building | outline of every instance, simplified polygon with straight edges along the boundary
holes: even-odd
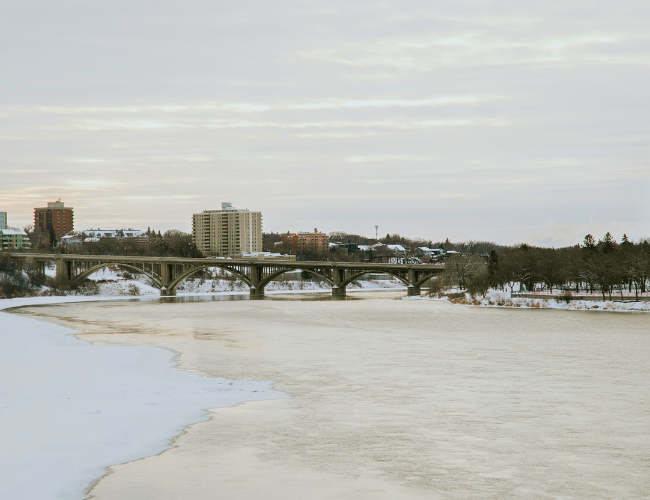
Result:
[[[0,230],[0,246],[2,250],[20,250],[30,248],[30,242],[26,233],[21,229],[10,229],[4,228]]]
[[[64,246],[80,246],[82,245],[82,241],[80,237],[78,235],[74,234],[69,234],[71,235],[66,235],[61,238],[60,244]]]
[[[252,212],[247,209],[237,209],[229,203],[222,203],[222,210],[205,210],[201,213],[193,214],[192,233],[193,241],[196,246],[204,255],[221,256],[231,256],[248,252],[262,252],[262,217],[261,212]]]
[[[296,261],[296,255],[284,255],[280,253],[264,252],[244,252],[239,255],[234,255],[233,258],[249,258],[257,260],[264,260],[287,261]]]
[[[442,248],[438,248],[418,247],[416,251],[416,256],[421,257],[427,256],[433,259],[437,259],[445,255],[445,250]]]
[[[7,212],[0,212],[0,229],[6,229],[8,228],[7,217]]]
[[[47,207],[39,208],[34,208],[34,229],[35,233],[41,233],[48,234],[53,231],[58,243],[62,237],[68,233],[73,231],[74,227],[73,220],[73,207],[65,207],[63,202],[60,199],[55,202],[49,202]]]
[[[282,243],[288,243],[292,245],[300,252],[307,251],[315,251],[326,252],[328,249],[328,237],[325,233],[319,232],[315,228],[313,233],[306,232],[288,233],[282,237]]]

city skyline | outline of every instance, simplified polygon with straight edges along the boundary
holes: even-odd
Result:
[[[191,230],[192,214],[219,208],[222,199],[264,214],[264,232],[287,232],[314,228],[368,235],[392,233],[434,240],[490,240],[502,244],[526,243],[555,247],[579,243],[587,232],[599,238],[609,230],[617,239],[625,233],[633,239],[650,236],[650,163],[647,89],[650,77],[646,23],[650,9],[639,2],[565,2],[560,6],[539,2],[527,3],[524,11],[516,2],[488,3],[403,2],[382,4],[333,2],[324,7],[285,2],[224,6],[198,0],[172,6],[143,1],[120,4],[51,4],[39,1],[9,5],[0,22],[8,44],[0,59],[6,71],[0,86],[0,210],[9,212],[10,225],[22,227],[33,221],[33,209],[60,198],[75,209],[75,227],[130,227]]]

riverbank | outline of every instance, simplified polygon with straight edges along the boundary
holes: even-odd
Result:
[[[569,311],[560,318],[554,311],[456,307],[440,302],[402,301],[403,293],[359,294],[354,297],[374,300],[329,300],[299,295],[262,300],[204,301],[118,301],[23,309],[22,313],[85,329],[79,337],[104,345],[154,345],[182,353],[178,359],[182,368],[234,380],[275,380],[274,388],[293,397],[289,399],[259,402],[211,411],[209,420],[189,426],[166,452],[114,467],[90,492],[95,500],[161,500],[185,498],[211,500],[216,497],[248,499],[432,499],[567,497],[601,499],[635,499],[643,496],[647,474],[646,451],[650,443],[646,409],[638,404],[649,389],[646,374],[650,357],[647,315],[595,315]]]
[[[288,397],[282,393],[270,389],[271,383],[212,378],[178,369],[177,353],[170,350],[143,346],[105,346],[78,339],[82,331],[0,311],[0,414],[2,442],[0,449],[0,498],[16,500],[84,499],[88,489],[105,475],[108,467],[160,453],[170,447],[173,440],[188,426],[208,419],[209,409],[238,405],[243,402]],[[64,308],[63,304],[114,301],[119,297],[42,297],[0,300],[0,310],[33,305]]]
[[[583,300],[564,300],[560,297],[546,298],[512,297],[509,292],[490,291],[485,297],[473,297],[465,293],[454,293],[446,295],[440,295],[416,297],[408,297],[404,299],[416,300],[441,301],[456,305],[461,305],[483,307],[511,308],[552,309],[571,311],[594,311],[617,312],[650,312],[650,301],[629,301],[623,302],[619,301]]]

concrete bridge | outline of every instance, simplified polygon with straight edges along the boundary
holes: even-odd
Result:
[[[420,296],[421,285],[444,270],[443,265],[413,264],[355,263],[319,261],[307,262],[255,259],[175,258],[93,255],[21,253],[11,253],[12,257],[23,261],[34,269],[43,273],[47,262],[54,262],[56,266],[56,277],[59,283],[75,288],[94,273],[109,266],[118,266],[146,276],[150,279],[154,286],[160,289],[161,296],[174,296],[180,283],[200,271],[211,268],[219,268],[227,271],[240,279],[249,286],[251,297],[262,297],[266,285],[286,272],[300,270],[308,273],[331,285],[333,296],[345,296],[347,285],[364,275],[370,273],[384,273],[396,277],[407,287],[408,295]]]

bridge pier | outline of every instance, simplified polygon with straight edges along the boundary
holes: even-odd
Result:
[[[335,264],[332,269],[331,273],[331,277],[333,282],[332,291],[332,297],[346,297],[346,285],[341,285],[345,279],[345,269],[341,269]]]
[[[161,285],[160,296],[176,296],[176,287],[170,287],[171,282],[173,279],[174,272],[173,265],[161,261],[160,268],[160,279]]]
[[[56,278],[58,282],[62,284],[70,281],[72,272],[71,274],[72,262],[70,261],[64,260],[61,254],[57,254],[55,261],[56,267]]]
[[[263,267],[261,266],[252,264],[250,267],[250,297],[251,299],[264,297],[264,286],[259,286],[262,280],[263,272]]]
[[[417,283],[419,277],[419,273],[411,266],[409,266],[407,274],[409,286],[408,284],[407,289],[407,296],[420,296],[421,290],[419,285],[416,286],[415,283]]]

